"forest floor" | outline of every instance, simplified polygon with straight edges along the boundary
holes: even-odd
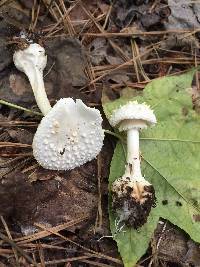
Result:
[[[13,61],[13,54],[20,44],[20,37],[22,33],[45,47],[48,60],[44,75],[45,87],[52,106],[61,97],[81,98],[88,106],[97,108],[103,113],[101,102],[102,90],[112,99],[119,97],[121,90],[126,87],[143,90],[146,84],[158,77],[182,73],[199,64],[200,58],[199,48],[200,30],[200,1],[162,0],[118,0],[114,1],[102,0],[76,0],[72,1],[56,0],[0,0],[0,99],[8,102],[0,105],[0,266],[81,266],[123,266],[115,243],[110,236],[108,216],[108,184],[109,168],[116,142],[114,136],[106,135],[102,151],[96,159],[70,171],[56,171],[46,170],[38,165],[32,154],[32,142],[34,134],[41,119],[33,94],[26,76],[15,68]],[[137,266],[200,266],[200,248],[182,231],[166,221],[164,234],[161,224],[157,229],[147,252]],[[194,86],[200,90],[198,73],[194,81]],[[104,116],[103,128],[112,130]],[[27,108],[29,111],[23,110],[19,107]]]

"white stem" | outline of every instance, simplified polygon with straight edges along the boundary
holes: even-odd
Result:
[[[36,43],[32,43],[25,49],[16,51],[13,56],[14,63],[18,70],[24,72],[27,76],[30,82],[38,106],[43,114],[44,115],[45,115],[50,111],[51,107],[45,91],[44,83],[43,78],[43,71],[46,66],[47,61],[47,57],[45,54],[45,49],[38,44]]]
[[[29,80],[32,87],[33,92],[38,106],[44,116],[50,111],[51,107],[49,100],[48,100],[44,85],[43,75],[43,71],[40,70],[36,67],[33,68],[31,73],[30,74],[30,70],[25,72]]]
[[[130,177],[134,177],[140,180],[141,179],[143,180],[144,178],[142,177],[140,163],[140,159],[139,140],[139,130],[136,128],[134,128],[127,131],[127,163],[126,168],[125,175],[130,175]]]

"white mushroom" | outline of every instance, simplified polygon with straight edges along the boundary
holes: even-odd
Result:
[[[14,53],[13,58],[14,63],[17,69],[25,73],[27,76],[31,85],[37,104],[43,115],[47,114],[51,108],[49,101],[46,94],[44,85],[43,76],[43,71],[46,66],[47,60],[47,56],[45,55],[45,51],[43,47],[36,43],[32,43],[27,48],[23,50],[19,50]]]
[[[14,63],[17,69],[25,73],[30,81],[34,94],[38,106],[45,117],[41,120],[33,140],[33,154],[40,165],[47,169],[58,170],[69,170],[81,165],[95,158],[99,153],[103,145],[104,133],[101,125],[102,119],[100,112],[96,109],[87,107],[79,98],[75,103],[74,100],[70,98],[61,99],[51,108],[50,104],[45,91],[43,76],[43,71],[47,62],[47,57],[44,48],[36,43],[32,43],[26,49],[16,51],[13,56]]]
[[[97,109],[88,107],[79,99],[75,101],[71,98],[64,98],[59,100],[43,119],[39,125],[33,140],[33,152],[34,156],[40,165],[46,169],[59,170],[68,170],[79,166],[95,158],[99,153],[103,145],[104,133],[101,125],[102,123],[102,118],[100,113]]]
[[[146,128],[149,125],[154,125],[156,122],[156,118],[153,111],[145,104],[140,104],[136,101],[130,101],[125,105],[114,111],[110,119],[110,122],[113,127],[118,127],[119,131],[127,131],[127,157],[126,161],[125,172],[123,176],[115,180],[111,187],[113,202],[113,208],[119,217],[119,220],[124,222],[128,225],[133,227],[136,229],[141,226],[146,222],[152,206],[155,206],[155,194],[153,186],[142,176],[140,164],[139,137],[139,130]]]

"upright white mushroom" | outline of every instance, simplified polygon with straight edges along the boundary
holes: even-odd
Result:
[[[48,99],[46,93],[44,85],[43,76],[43,71],[46,66],[47,61],[47,57],[45,54],[45,49],[38,44],[36,43],[31,43],[28,47],[23,50],[18,50],[14,53],[13,58],[14,63],[17,69],[25,73],[27,76],[30,82],[36,101],[39,108],[43,114],[44,115],[45,115],[50,111],[51,107]]]
[[[130,101],[125,105],[114,111],[110,119],[110,124],[114,127],[118,127],[119,131],[127,131],[127,157],[124,175],[113,182],[111,190],[112,192],[112,202],[113,208],[116,212],[119,218],[119,220],[136,229],[146,223],[151,207],[155,205],[155,192],[152,184],[145,179],[141,172],[140,161],[139,138],[139,130],[147,128],[148,125],[154,125],[156,122],[155,114],[151,108],[145,104],[140,104],[136,101]]]

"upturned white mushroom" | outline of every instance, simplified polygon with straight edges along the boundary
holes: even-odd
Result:
[[[43,71],[46,66],[47,61],[47,57],[45,54],[45,49],[38,44],[36,43],[31,43],[28,47],[23,50],[19,50],[14,53],[13,58],[14,63],[17,69],[25,73],[27,76],[31,85],[37,104],[43,115],[45,115],[50,111],[51,107],[48,99],[46,93],[44,85],[43,76]]]
[[[33,140],[33,152],[34,156],[40,165],[46,169],[59,170],[69,170],[79,166],[95,158],[99,153],[103,145],[104,133],[101,125],[102,123],[102,118],[100,113],[97,109],[88,107],[79,99],[75,101],[71,98],[64,98],[59,100],[43,119],[39,125]]]
[[[71,98],[60,99],[52,108],[47,97],[45,90],[43,78],[43,71],[47,62],[47,57],[44,48],[36,43],[32,43],[26,49],[16,51],[13,56],[14,63],[17,69],[25,73],[29,79],[38,106],[45,117],[41,120],[33,140],[33,154],[35,158],[41,166],[47,169],[58,170],[69,170],[81,165],[95,158],[99,153],[103,145],[104,133],[101,125],[102,123],[102,118],[100,113],[97,109],[88,107],[79,99],[75,101]]]
[[[147,128],[148,125],[154,125],[156,122],[155,114],[151,108],[145,104],[140,104],[136,101],[130,101],[125,105],[114,111],[110,119],[110,124],[114,127],[118,127],[119,131],[127,131],[127,157],[124,175],[113,182],[111,190],[112,192],[112,200],[113,208],[119,217],[119,220],[136,229],[146,223],[151,207],[155,205],[155,192],[153,186],[144,177],[141,172],[140,161],[139,138],[139,130]]]

